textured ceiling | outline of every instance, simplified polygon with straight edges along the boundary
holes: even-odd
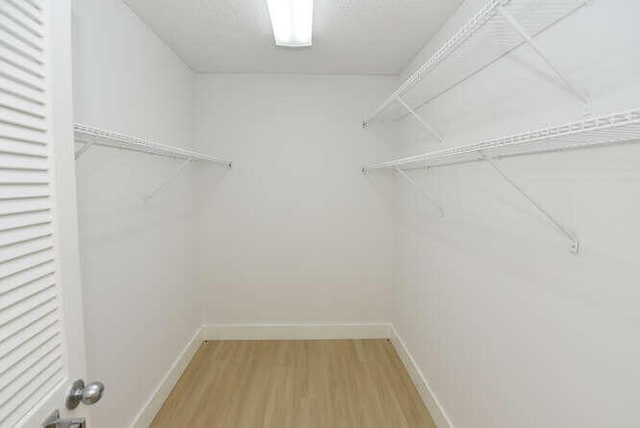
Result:
[[[123,0],[197,72],[271,72],[351,74],[397,74],[411,59],[460,4],[463,0],[314,0],[313,47],[290,49],[274,46],[266,0]]]

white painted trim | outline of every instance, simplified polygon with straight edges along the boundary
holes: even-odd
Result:
[[[371,323],[367,324],[231,324],[209,325],[203,326],[203,340],[312,340],[335,339],[386,339],[391,337],[392,324],[384,323]]]
[[[404,342],[399,335],[395,328],[391,325],[390,329],[391,335],[390,339],[395,349],[414,383],[434,422],[438,428],[454,428],[454,427],[430,386],[422,372],[408,350]]]
[[[148,428],[156,414],[160,409],[184,371],[194,356],[203,341],[203,328],[199,327],[189,342],[171,366],[165,375],[134,420],[130,427],[133,428]]]

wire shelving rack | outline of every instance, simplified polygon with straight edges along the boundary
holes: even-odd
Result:
[[[130,151],[149,154],[179,160],[183,160],[156,188],[143,198],[146,203],[156,194],[172,179],[181,171],[192,162],[208,162],[225,166],[228,168],[232,168],[232,162],[225,159],[204,154],[186,149],[176,147],[163,144],[149,140],[109,131],[102,129],[80,124],[74,124],[74,138],[76,142],[84,144],[81,148],[76,151],[75,156],[76,160],[82,156],[93,146],[98,146],[115,148]]]
[[[419,164],[423,166],[441,166],[465,162],[485,160],[483,156],[497,158],[536,153],[584,148],[585,147],[634,141],[640,139],[640,109],[634,109],[547,128],[543,128],[503,137],[462,146],[448,148],[380,163],[371,164],[364,167],[365,171],[388,168],[393,169],[397,167],[415,166]]]
[[[185,149],[171,146],[140,138],[126,135],[80,124],[74,124],[74,133],[76,141],[85,144],[76,154],[76,158],[80,157],[93,145],[98,146],[111,147],[126,150],[156,155],[170,158],[193,161],[206,161],[231,167],[231,161]]]
[[[590,98],[545,52],[542,46],[535,40],[536,36],[573,12],[588,4],[588,0],[489,0],[486,4],[371,113],[363,121],[363,127],[367,127],[387,109],[396,104],[404,110],[406,115],[412,115],[432,134],[442,142],[443,138],[426,119],[418,114],[417,110],[501,58],[523,45],[528,44],[536,53],[560,82],[584,105],[587,112],[590,108]],[[408,100],[410,90],[420,84],[421,91],[419,100]]]
[[[371,164],[363,167],[365,175],[374,170],[389,169],[397,172],[416,188],[442,213],[442,208],[431,195],[407,175],[407,169],[444,166],[469,162],[485,161],[510,185],[536,208],[554,227],[559,233],[570,241],[572,252],[579,253],[579,241],[576,235],[511,178],[500,166],[496,159],[530,154],[562,151],[626,143],[640,142],[640,109],[634,109],[556,126],[534,130],[466,145],[448,148],[385,162]]]

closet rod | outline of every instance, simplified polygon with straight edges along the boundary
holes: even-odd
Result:
[[[193,161],[204,161],[232,167],[232,162],[228,160],[216,157],[181,148],[171,146],[147,140],[80,124],[74,124],[74,136],[76,141],[86,144],[76,152],[76,159],[80,158],[91,146],[100,146],[116,148],[131,151],[156,155],[169,158]]]

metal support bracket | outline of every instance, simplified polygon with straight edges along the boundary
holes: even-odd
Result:
[[[585,113],[588,114],[591,110],[591,100],[589,95],[582,91],[567,78],[560,70],[558,66],[547,57],[540,46],[529,32],[501,5],[496,8],[502,16],[514,29],[534,50],[537,54],[547,65],[553,72],[567,87],[585,106]]]
[[[399,95],[396,99],[400,104],[424,126],[427,130],[429,132],[434,136],[441,142],[444,142],[443,137],[436,131],[426,122],[424,118],[417,114],[417,112],[408,105]]]
[[[525,198],[541,213],[553,224],[555,229],[563,236],[571,241],[570,251],[575,254],[579,254],[579,239],[560,222],[556,219],[531,196],[526,192],[504,172],[496,162],[491,158],[486,156],[482,151],[477,151],[483,160],[484,160],[516,190]]]
[[[418,184],[404,171],[398,167],[394,167],[395,171],[399,173],[403,177],[415,188],[427,198],[434,207],[438,210],[441,217],[445,215],[442,208],[423,188]]]
[[[191,159],[186,159],[165,178],[156,188],[145,197],[143,199],[145,203],[148,203],[151,198],[152,198],[164,187],[179,173],[191,162]]]
[[[79,159],[79,158],[87,152],[95,143],[95,141],[90,141],[88,142],[84,142],[84,145],[79,149],[75,152],[75,160]]]

